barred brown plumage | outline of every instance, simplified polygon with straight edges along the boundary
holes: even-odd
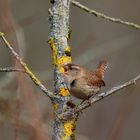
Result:
[[[107,61],[105,60],[102,61],[101,60],[97,68],[94,72],[84,68],[78,65],[69,63],[63,66],[64,70],[64,74],[63,72],[64,79],[72,95],[80,99],[81,99],[85,100],[90,98],[93,94],[94,95],[99,92],[99,91],[102,86],[105,86],[105,82],[103,80],[104,74],[108,65]]]
[[[106,69],[108,66],[108,64],[106,60],[101,60],[103,61],[100,61],[98,66],[95,72],[96,74],[97,75],[99,76],[97,77],[104,78],[104,74],[106,70]]]

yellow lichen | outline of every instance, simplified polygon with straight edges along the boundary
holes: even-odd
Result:
[[[57,61],[57,64],[60,65],[62,65],[66,63],[71,63],[71,57],[65,56],[60,57]]]
[[[75,132],[73,132],[75,128],[75,121],[73,120],[69,121],[68,121],[64,124],[65,136],[63,136],[62,140],[66,140],[73,137],[75,135],[73,133]]]
[[[53,114],[55,118],[55,113],[58,108],[58,104],[56,103],[54,103],[53,106],[54,109]]]
[[[4,36],[4,33],[0,32],[0,36]]]
[[[66,63],[71,63],[71,59],[70,55],[71,57],[70,52],[70,47],[69,46],[65,47],[65,51],[64,49],[66,56],[63,56],[59,58],[57,58],[57,50],[54,42],[54,38],[51,37],[48,42],[50,44],[52,51],[53,64],[54,66],[58,65],[62,65]],[[60,70],[64,71],[61,69],[60,69]]]
[[[57,52],[56,47],[54,43],[54,39],[51,37],[48,42],[50,44],[52,51],[53,64],[54,66],[57,65]]]
[[[60,88],[60,90],[59,94],[62,96],[68,96],[69,95],[69,91],[68,90],[64,88]]]
[[[64,73],[65,71],[63,67],[60,67],[59,71],[61,72],[59,73]]]
[[[68,45],[65,49],[65,51],[71,52],[70,51],[70,47]]]
[[[31,78],[35,83],[36,85],[40,85],[41,83],[30,70],[24,62],[21,62],[22,66],[25,68],[26,72],[27,73],[28,73]]]
[[[54,103],[53,106],[54,106],[54,110],[57,110],[58,106],[58,104]]]

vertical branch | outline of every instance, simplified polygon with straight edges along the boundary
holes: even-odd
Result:
[[[68,38],[69,26],[69,14],[70,0],[53,0],[55,1],[50,1],[52,2],[52,6],[51,13],[52,13],[49,18],[50,24],[50,36],[49,43],[51,47],[52,51],[53,60],[54,70],[54,81],[55,93],[59,96],[61,100],[53,100],[54,112],[54,117],[53,136],[53,140],[61,140],[59,139],[65,140],[69,140],[74,139],[75,119],[72,119],[68,120],[61,117],[64,112],[68,110],[67,102],[71,100],[70,95],[66,85],[64,82],[62,75],[61,77],[61,72],[62,74],[64,70],[62,67],[62,65],[67,63],[71,63],[70,47],[69,47],[67,42]]]

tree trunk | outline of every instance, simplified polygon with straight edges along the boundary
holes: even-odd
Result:
[[[70,95],[66,85],[64,82],[63,78],[61,75],[61,74],[63,71],[62,65],[67,63],[71,63],[70,47],[68,46],[68,42],[69,22],[69,16],[70,0],[53,0],[52,3],[52,8],[50,13],[51,13],[49,18],[50,26],[50,36],[49,43],[51,47],[52,51],[53,60],[54,70],[54,78],[55,84],[54,82],[55,90],[55,94],[59,95],[60,96],[60,100],[53,100],[54,111],[54,115],[53,134],[53,140],[73,140],[75,135],[74,136],[75,124],[76,119],[69,119],[63,118],[63,113],[68,110],[67,102],[71,100]]]

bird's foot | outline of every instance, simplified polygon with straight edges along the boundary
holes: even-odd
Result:
[[[87,99],[84,99],[80,104],[80,105],[84,103],[86,100],[91,108],[92,106],[92,102],[91,97]]]
[[[91,108],[92,106],[92,96],[88,99],[88,103]]]
[[[74,108],[76,106],[72,101],[68,101],[67,104],[67,106],[71,107],[69,108]]]

